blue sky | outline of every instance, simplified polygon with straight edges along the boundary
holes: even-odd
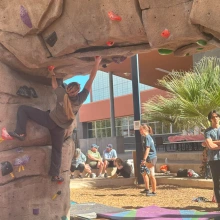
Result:
[[[81,86],[81,90],[83,89],[85,84],[87,81],[89,77],[89,75],[84,75],[86,76],[77,75],[79,76],[75,76],[71,78],[64,81],[64,82],[68,84],[72,82],[78,82]],[[85,103],[89,103],[90,101],[90,95],[89,95],[84,103],[85,105]]]

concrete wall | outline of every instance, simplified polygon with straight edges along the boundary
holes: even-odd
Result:
[[[116,137],[97,138],[81,139],[79,139],[79,144],[80,148],[83,153],[87,153],[91,146],[91,144],[97,144],[99,147],[99,151],[101,155],[106,148],[107,144],[112,144],[114,149],[118,152],[116,153],[124,153],[124,137],[122,136],[118,136]]]

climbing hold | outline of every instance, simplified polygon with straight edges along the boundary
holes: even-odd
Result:
[[[34,208],[33,211],[33,215],[39,215],[39,208]]]
[[[13,140],[13,137],[10,136],[7,131],[6,128],[2,128],[2,131],[1,136],[3,140]]]
[[[191,54],[187,53],[186,52],[185,56],[189,56]]]
[[[12,172],[13,172],[13,168],[11,163],[8,161],[3,162],[1,164],[1,168],[2,176],[3,176],[10,174],[14,179],[14,176]]]
[[[203,50],[203,48],[197,48],[198,51]]]
[[[65,216],[63,216],[62,215],[61,220],[67,220],[69,219]]]
[[[16,94],[27,98],[31,98],[31,92],[27,86],[24,86],[20,87],[16,93]]]
[[[170,33],[168,29],[165,29],[161,34],[162,37],[167,38],[170,36]]]
[[[0,138],[0,143],[3,141],[5,140],[1,137]]]
[[[52,66],[48,66],[48,70],[50,71],[54,70],[55,67],[51,65]]]
[[[122,63],[127,57],[123,56],[115,56],[117,57],[112,57],[113,62],[117,63],[118,64]]]
[[[158,49],[158,53],[161,55],[168,55],[172,53],[173,51],[174,50],[166,49]]]
[[[29,90],[30,92],[32,97],[34,98],[38,98],[38,96],[34,88],[30,87],[29,86]]]
[[[64,181],[57,181],[57,184],[61,185],[63,182]]]
[[[121,21],[122,19],[120,16],[115,14],[114,12],[110,11],[108,13],[109,18],[114,21]]]
[[[102,65],[103,68],[107,68],[107,65],[105,64]]]
[[[109,46],[113,46],[114,44],[114,42],[113,41],[109,41],[105,43]]]
[[[199,40],[196,42],[199,46],[203,46],[207,45],[207,41],[203,40]]]
[[[53,47],[55,44],[57,40],[57,36],[56,32],[54,32],[50,35],[49,36],[46,40],[45,40],[50,47]]]
[[[52,200],[55,200],[58,195],[61,195],[61,191],[58,191],[52,198]]]
[[[30,28],[32,28],[32,23],[27,11],[23,6],[20,6],[20,15],[21,19],[25,25],[29,27]]]
[[[22,153],[23,152],[23,148],[22,147],[18,147],[17,149],[16,147],[16,152],[18,153]]]
[[[23,156],[19,158],[16,158],[14,164],[14,166],[18,166],[18,172],[24,171],[25,170],[24,165],[25,165],[29,162],[30,158],[30,156],[26,155]]]

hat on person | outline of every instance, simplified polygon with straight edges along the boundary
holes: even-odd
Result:
[[[105,147],[108,148],[113,148],[113,145],[111,144],[109,144]]]
[[[92,144],[91,147],[92,149],[93,147],[97,149],[100,147],[98,145],[94,144]]]

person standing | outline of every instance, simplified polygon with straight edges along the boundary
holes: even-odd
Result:
[[[51,136],[52,145],[51,162],[49,173],[51,177],[51,181],[56,181],[61,182],[65,180],[59,176],[61,164],[62,152],[62,148],[64,139],[65,129],[69,128],[73,122],[79,109],[83,103],[86,99],[91,89],[92,84],[97,72],[99,65],[101,61],[101,57],[95,57],[95,64],[90,74],[90,76],[84,87],[80,93],[80,84],[76,82],[69,83],[66,88],[59,86],[56,79],[56,75],[53,69],[48,69],[51,75],[52,81],[52,87],[57,97],[56,106],[52,111],[43,111],[39,109],[29,106],[23,105],[18,108],[17,115],[17,122],[15,131],[8,132],[10,136],[14,137],[21,141],[25,141],[26,131],[26,125],[28,120],[32,120],[42,126],[48,128]]]
[[[156,194],[156,184],[155,171],[155,167],[157,160],[157,155],[155,145],[153,140],[151,136],[153,134],[152,129],[151,127],[145,124],[142,124],[139,129],[140,133],[143,137],[143,160],[141,161],[140,170],[141,173],[145,184],[145,190],[141,191],[144,193],[146,193],[147,196],[155,196]],[[152,192],[149,191],[149,177],[150,179],[152,188]]]
[[[203,146],[208,148],[208,161],[211,170],[214,187],[214,193],[216,201],[218,204],[218,208],[220,208],[220,131],[219,120],[220,114],[215,110],[213,110],[209,112],[208,117],[209,122],[210,120],[211,126],[205,130],[204,134],[205,140],[206,141],[202,143]]]
[[[107,168],[110,167],[115,167],[115,166],[114,162],[117,157],[117,153],[115,149],[113,149],[113,145],[112,144],[108,144],[106,147],[106,148],[103,152],[104,168],[103,166],[104,173],[104,177],[108,178],[106,177],[108,177],[107,172]]]

